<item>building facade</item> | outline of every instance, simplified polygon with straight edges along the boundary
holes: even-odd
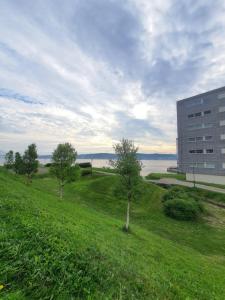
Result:
[[[186,174],[187,179],[192,180],[209,182],[225,184],[225,86],[211,91],[178,101],[177,104],[177,126],[178,136],[177,140],[178,170]]]

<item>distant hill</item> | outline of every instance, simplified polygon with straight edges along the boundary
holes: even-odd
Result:
[[[176,160],[177,158],[178,157],[174,154],[162,154],[154,153],[152,154],[138,153],[138,158],[141,160]],[[78,159],[115,159],[116,155],[112,153],[94,153],[92,154],[80,154],[78,155]],[[44,159],[50,159],[51,157],[51,155],[40,155],[39,158]]]

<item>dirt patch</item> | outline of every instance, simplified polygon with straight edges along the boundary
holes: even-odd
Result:
[[[224,228],[225,226],[225,209],[224,209],[220,207],[215,205],[216,204],[207,203],[206,206],[206,208],[208,212],[208,214],[204,216],[204,219],[214,227],[220,228]]]

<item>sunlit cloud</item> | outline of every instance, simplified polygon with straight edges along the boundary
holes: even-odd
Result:
[[[124,137],[132,139],[139,145],[141,152],[176,153],[176,100],[225,85],[225,2],[221,0],[209,1],[149,0],[108,0],[67,1],[49,0],[44,1],[8,0],[0,2],[1,17],[0,26],[0,150],[23,150],[28,143],[36,142],[41,153],[50,153],[59,142],[70,141],[80,152],[112,152],[112,144]]]

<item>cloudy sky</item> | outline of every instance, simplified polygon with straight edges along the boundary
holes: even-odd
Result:
[[[176,100],[225,85],[225,0],[219,0],[64,0],[0,0],[0,150],[6,151],[12,149],[22,151],[28,143],[36,142],[41,154],[50,153],[58,143],[67,141],[72,143],[80,153],[97,152],[112,152],[112,144],[124,137],[134,140],[139,146],[141,152],[175,153],[176,123]]]

